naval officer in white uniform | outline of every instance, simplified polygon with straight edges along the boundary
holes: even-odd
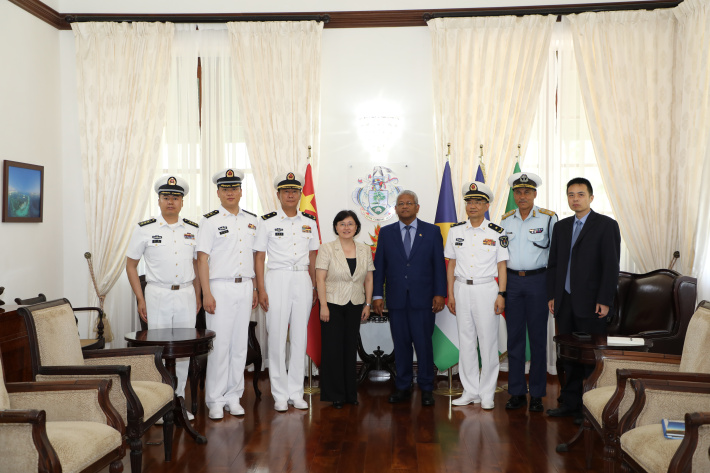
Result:
[[[212,181],[217,187],[217,195],[221,203],[219,208],[204,215],[201,221],[201,230],[197,245],[197,258],[202,287],[207,329],[215,331],[216,335],[208,360],[205,387],[205,399],[211,420],[222,419],[225,407],[232,415],[239,416],[246,414],[239,401],[244,391],[244,374],[248,345],[248,328],[252,310],[257,304],[256,290],[253,282],[254,274],[254,241],[257,229],[257,216],[239,207],[242,191],[243,172],[237,169],[227,168],[213,174]]]
[[[126,272],[132,289],[137,299],[139,316],[148,324],[148,329],[169,328],[195,328],[197,310],[201,307],[201,293],[199,281],[196,274],[195,248],[199,225],[185,218],[180,219],[179,215],[183,205],[183,199],[190,189],[188,185],[181,177],[168,175],[158,178],[153,187],[159,198],[158,202],[161,214],[138,224],[134,231],[128,247],[126,262]],[[189,360],[177,360],[176,367],[177,383],[176,396],[184,396]],[[142,256],[145,260],[146,280],[145,297],[142,293],[137,267]],[[187,416],[191,420],[194,416],[188,411]]]
[[[499,369],[498,348],[498,337],[499,317],[505,308],[506,286],[506,262],[509,256],[507,251],[508,241],[503,228],[486,220],[485,215],[494,197],[490,187],[483,183],[475,181],[464,184],[462,192],[468,220],[452,225],[448,235],[444,254],[450,260],[447,269],[448,300],[447,305],[451,313],[457,316],[460,349],[459,360],[459,374],[464,390],[463,395],[451,403],[458,406],[481,402],[482,409],[493,409],[495,392]],[[481,368],[479,373],[477,344],[480,350]]]
[[[269,373],[275,411],[287,411],[289,403],[299,409],[308,409],[308,404],[303,398],[304,369],[307,338],[307,327],[311,309],[316,300],[315,283],[315,261],[319,243],[318,232],[315,217],[298,210],[304,179],[293,170],[279,173],[273,181],[281,209],[262,216],[255,243],[256,257],[256,274],[260,305],[265,312],[268,332]],[[286,340],[290,329],[290,354],[288,371],[286,365]],[[265,276],[265,258],[268,253],[268,272]]]

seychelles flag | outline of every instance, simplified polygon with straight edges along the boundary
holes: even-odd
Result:
[[[433,347],[434,363],[440,371],[446,370],[459,362],[459,342],[456,318],[445,305],[443,310],[436,314],[434,332],[432,341]],[[443,174],[435,219],[435,224],[440,227],[445,246],[450,226],[456,222],[456,213],[450,166],[447,161]]]

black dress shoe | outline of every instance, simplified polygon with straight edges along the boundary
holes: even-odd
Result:
[[[358,400],[354,400],[352,401],[346,401],[347,404],[355,405],[359,405],[359,404]]]
[[[333,403],[333,407],[336,409],[342,409],[343,407],[343,402],[341,401],[334,401]]]
[[[421,400],[422,406],[433,406],[435,403],[434,397],[432,391],[422,391]]]
[[[395,392],[390,395],[389,400],[388,398],[389,403],[400,403],[409,400],[411,396],[411,391],[407,390],[396,390]]]
[[[561,404],[559,408],[551,409],[547,409],[547,414],[552,417],[579,417],[580,413],[579,409],[571,408],[563,404]]]
[[[543,406],[541,398],[537,397],[531,397],[530,402],[529,409],[527,409],[531,412],[543,412]]]
[[[509,410],[518,409],[526,405],[527,403],[527,399],[525,395],[512,395],[505,405],[505,409]]]

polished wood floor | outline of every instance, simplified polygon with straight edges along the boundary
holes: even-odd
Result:
[[[392,472],[561,472],[602,471],[601,442],[597,441],[592,471],[584,469],[583,441],[575,444],[568,453],[555,453],[556,445],[571,438],[577,428],[569,418],[553,419],[542,413],[530,413],[525,410],[506,411],[507,391],[496,394],[494,411],[483,411],[480,406],[451,407],[448,397],[437,396],[434,408],[421,408],[419,394],[416,389],[410,403],[394,406],[386,401],[394,383],[366,381],[359,388],[359,405],[337,410],[314,395],[310,410],[302,411],[291,408],[285,414],[274,411],[266,373],[261,373],[262,400],[255,398],[249,377],[242,402],[247,414],[239,419],[226,412],[223,421],[208,420],[202,401],[194,425],[209,438],[207,445],[197,445],[180,429],[176,429],[173,462],[163,462],[163,445],[152,445],[162,440],[162,428],[153,427],[145,439],[143,471],[147,473],[174,472],[207,473],[240,472],[364,472],[369,473]],[[554,407],[559,386],[555,377],[548,377],[548,397],[543,400],[546,408]],[[128,454],[124,462],[126,472],[130,472]],[[498,385],[507,383],[503,372]],[[442,378],[439,384],[444,388],[447,382]]]

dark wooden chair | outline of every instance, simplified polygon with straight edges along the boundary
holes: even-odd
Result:
[[[246,362],[245,366],[254,365],[253,385],[256,396],[261,398],[261,392],[258,386],[263,360],[261,348],[255,333],[255,329],[257,325],[257,321],[250,321],[248,331],[248,348]],[[197,392],[198,382],[200,388],[204,390],[206,374],[206,369],[208,361],[208,354],[195,357],[190,360],[190,364],[188,370],[188,375],[190,382],[190,389],[192,401],[191,409],[194,414],[197,410]],[[195,328],[200,329],[206,329],[206,315],[203,306],[196,316],[196,321]],[[144,274],[139,277],[143,294],[145,294],[145,288],[147,284]],[[139,317],[141,330],[148,330],[147,323]]]
[[[172,455],[174,416],[180,414],[181,404],[175,397],[172,377],[162,363],[162,347],[149,347],[82,351],[73,321],[73,311],[68,300],[62,299],[18,308],[26,324],[29,340],[33,380],[49,380],[85,378],[112,379],[113,385],[109,397],[125,424],[125,436],[131,451],[131,473],[140,473],[142,468],[142,437],[159,419],[163,419],[163,435],[165,460],[170,462]]]
[[[105,346],[105,339],[103,335],[104,329],[104,324],[103,322],[104,314],[103,310],[97,307],[81,307],[77,308],[73,308],[76,323],[78,326],[78,319],[76,316],[76,312],[98,312],[97,334],[97,338],[80,339],[82,350],[86,350],[103,349]],[[40,292],[37,297],[24,299],[19,298],[15,298],[15,303],[19,305],[31,305],[46,302],[46,296]]]

